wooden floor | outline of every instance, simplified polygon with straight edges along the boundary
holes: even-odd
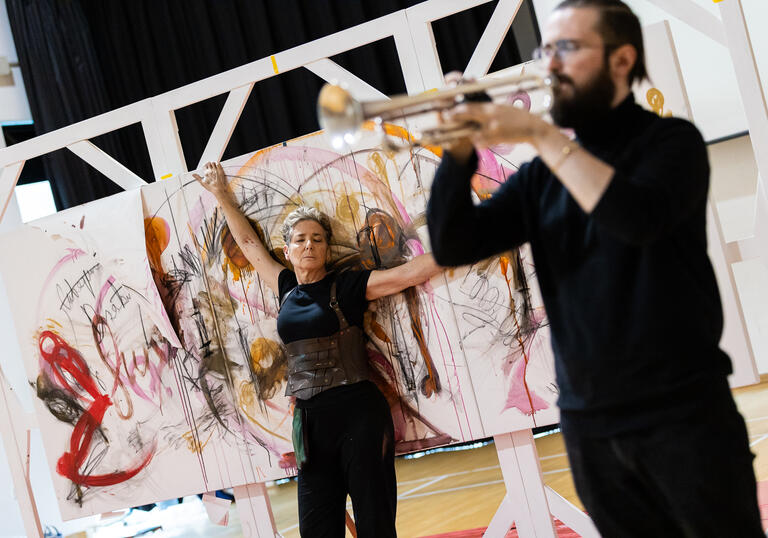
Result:
[[[436,453],[415,459],[398,458],[396,464],[399,496],[397,524],[399,537],[409,538],[487,526],[505,493],[494,445],[490,444],[469,450]],[[738,405],[747,422],[753,451],[756,455],[755,468],[758,481],[768,479],[768,376],[764,376],[762,384],[735,390]],[[567,458],[560,433],[556,433],[536,439],[536,443],[546,484],[577,506],[581,506],[574,490]],[[281,485],[272,485],[268,488],[277,527],[283,538],[298,538],[296,494],[296,482],[292,481]],[[233,507],[230,514],[230,523],[227,528],[215,527],[206,522],[201,526],[200,520],[191,528],[164,535],[169,536],[242,536],[237,513]]]
[[[398,459],[396,463],[399,495],[397,524],[399,537],[408,538],[487,526],[505,493],[494,445],[490,444],[477,449],[431,454],[418,459]],[[768,376],[764,376],[762,384],[734,390],[738,406],[747,421],[753,451],[756,455],[755,468],[758,481],[768,479]],[[546,484],[568,500],[581,507],[575,492],[561,435],[556,433],[536,439],[536,443]],[[284,538],[298,537],[295,482],[269,487],[270,496],[277,526]]]

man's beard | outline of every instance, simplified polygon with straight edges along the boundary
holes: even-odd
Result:
[[[556,125],[567,128],[579,129],[587,126],[605,115],[610,110],[615,93],[615,86],[605,63],[597,76],[585,86],[580,88],[575,86],[570,78],[558,76],[558,79],[565,79],[573,87],[573,96],[565,99],[559,95],[555,88],[553,106],[550,113]]]

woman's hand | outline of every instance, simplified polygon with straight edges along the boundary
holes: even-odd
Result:
[[[234,195],[231,190],[227,181],[226,175],[220,163],[218,162],[209,162],[204,165],[204,175],[202,177],[197,174],[192,174],[195,179],[207,190],[213,194],[220,202],[223,200],[230,200],[234,199]]]

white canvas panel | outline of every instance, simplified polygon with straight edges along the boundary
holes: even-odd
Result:
[[[201,478],[195,472],[195,454],[176,451],[165,434],[168,427],[179,424],[188,430],[179,402],[180,388],[173,363],[178,342],[154,285],[146,258],[139,191],[124,193],[38,220],[2,238],[7,255],[0,261],[29,382],[36,390],[35,407],[64,520],[126,506],[125,498],[134,505],[168,497],[167,484],[173,483],[176,489],[195,493]]]

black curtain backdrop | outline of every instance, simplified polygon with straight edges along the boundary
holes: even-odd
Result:
[[[70,0],[6,0],[7,7],[37,135],[178,87],[419,3],[421,0]],[[225,159],[317,130],[315,101],[323,81],[305,69],[297,69],[256,84],[224,155]],[[44,159],[59,210],[116,193],[120,189],[67,150],[59,150]],[[497,3],[491,2],[434,23],[433,28],[444,71],[461,70],[466,65]],[[335,61],[387,95],[406,91],[392,38],[333,57]],[[176,111],[177,122],[188,168],[195,168],[227,95],[223,95]],[[155,180],[141,128],[138,124],[91,141],[146,180]],[[490,70],[514,65],[530,57],[530,50],[518,51],[512,28]],[[525,28],[539,37],[532,8],[527,0],[521,8],[528,11],[533,28]]]

